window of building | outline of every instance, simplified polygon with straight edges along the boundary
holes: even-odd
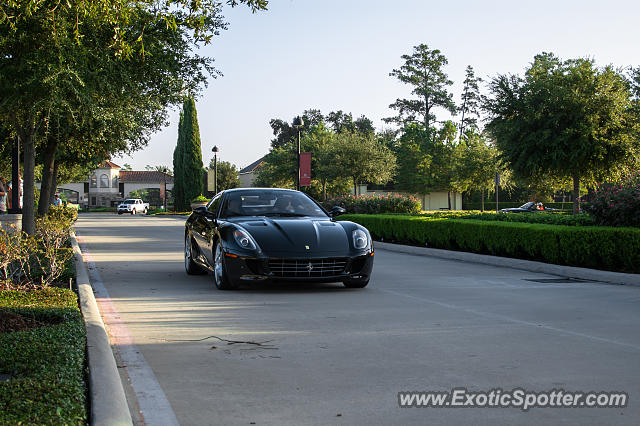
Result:
[[[97,178],[95,174],[90,176],[90,184],[91,188],[97,188]]]
[[[91,197],[91,203],[89,203],[93,206],[97,205],[96,204],[96,197]]]
[[[105,174],[104,174],[100,176],[100,187],[103,188],[109,188],[109,179],[107,175]]]
[[[118,177],[116,176],[115,175],[112,179],[112,188],[118,188]]]

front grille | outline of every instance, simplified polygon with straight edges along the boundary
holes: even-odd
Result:
[[[277,277],[290,278],[319,277],[323,277],[334,276],[343,274],[347,263],[347,258],[323,258],[319,259],[269,259],[269,268],[272,274]]]

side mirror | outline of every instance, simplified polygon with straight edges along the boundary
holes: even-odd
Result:
[[[193,209],[193,212],[201,214],[206,214],[208,211],[206,206],[200,206]]]
[[[334,206],[330,211],[330,215],[331,217],[335,217],[346,213],[346,210],[343,208],[339,206]]]

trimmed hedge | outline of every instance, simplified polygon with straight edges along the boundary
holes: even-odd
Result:
[[[322,203],[325,208],[330,211],[333,206],[339,206],[345,208],[347,212],[367,214],[401,213],[406,214],[416,214],[420,212],[421,204],[419,200],[412,196],[407,196],[395,193],[390,193],[383,195],[375,195],[347,196],[339,198],[329,199]]]
[[[557,209],[562,209],[566,211],[572,211],[573,203],[572,201],[566,201],[565,203],[559,202],[545,202],[543,203],[545,207],[549,207]],[[515,202],[509,201],[499,201],[499,209],[520,207],[528,201],[519,201]],[[467,210],[481,210],[481,202],[467,202],[463,201],[462,209]],[[495,200],[491,201],[485,201],[484,210],[487,211],[495,211]]]
[[[0,424],[87,424],[87,408],[85,374],[85,330],[74,291],[51,288],[32,291],[0,291],[0,309],[32,318],[49,325],[34,329],[0,334],[0,372],[11,376],[9,381],[0,382]]]
[[[446,211],[444,212],[436,212],[422,213],[421,216],[435,218],[460,219],[472,219],[490,221],[519,222],[524,223],[536,223],[554,225],[579,226],[592,226],[596,225],[594,220],[589,214],[568,214],[560,212],[503,213],[470,211]]]
[[[485,221],[469,219],[448,219],[401,215],[347,215],[340,216],[340,220],[351,220],[368,228],[374,238],[430,247],[525,259],[558,264],[625,272],[640,273],[640,229],[585,226],[571,226]]]

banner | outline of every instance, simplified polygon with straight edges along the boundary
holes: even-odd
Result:
[[[311,153],[307,152],[303,152],[305,153],[300,153],[300,187],[307,186],[311,186]]]

